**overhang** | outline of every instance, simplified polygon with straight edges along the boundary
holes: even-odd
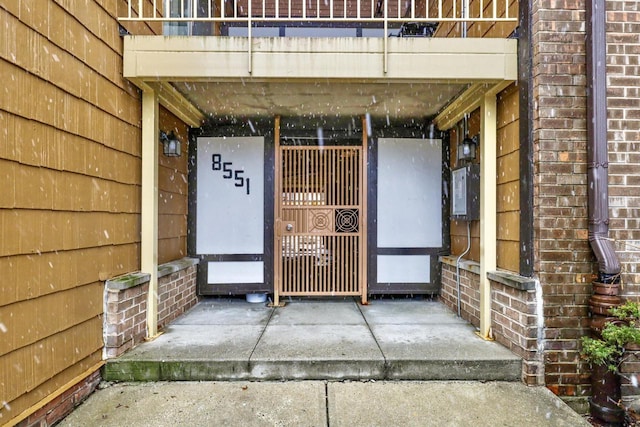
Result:
[[[126,36],[124,44],[124,76],[142,88],[153,88],[160,91],[160,100],[171,110],[188,110],[180,116],[190,124],[209,116],[312,115],[361,115],[367,113],[373,116],[397,119],[435,116],[461,94],[470,91],[478,92],[479,87],[490,89],[517,80],[517,41],[513,39],[453,38],[304,38],[289,37],[270,38],[175,36]]]

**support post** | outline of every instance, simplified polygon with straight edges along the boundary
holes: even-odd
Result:
[[[495,94],[489,93],[485,95],[480,109],[481,115],[481,137],[480,141],[481,153],[481,167],[480,178],[481,182],[480,199],[480,332],[481,338],[491,339],[491,293],[490,284],[487,273],[496,269],[496,240],[497,223],[496,182],[497,178],[496,157],[497,135],[497,104]]]
[[[142,96],[142,174],[141,179],[142,183],[141,206],[141,271],[150,274],[150,278],[147,302],[147,338],[153,338],[158,335],[157,321],[158,315],[158,174],[159,132],[158,103],[158,94],[152,90],[144,90]]]

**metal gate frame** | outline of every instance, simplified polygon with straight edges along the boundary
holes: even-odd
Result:
[[[368,142],[366,130],[366,118],[362,118],[362,144],[358,146],[286,147],[281,146],[280,117],[276,117],[274,133],[275,148],[274,211],[274,306],[280,306],[280,296],[360,296],[362,304],[367,304],[367,234],[367,194],[367,162]],[[351,151],[358,154],[356,162],[351,164],[352,169],[357,169],[357,193],[355,199],[350,195],[345,196],[350,203],[330,205],[323,205],[324,194],[309,192],[310,185],[319,185],[321,180],[314,178],[305,181],[304,198],[294,196],[289,185],[289,193],[285,192],[283,174],[283,152],[304,152],[312,149],[322,154]],[[284,220],[285,212],[296,217]],[[340,178],[347,178],[348,173],[342,170]],[[288,159],[296,160],[290,153]],[[328,173],[325,161],[324,172]],[[315,155],[316,160],[323,156]],[[285,194],[289,199],[285,203]]]

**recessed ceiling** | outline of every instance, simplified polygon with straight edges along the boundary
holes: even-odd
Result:
[[[386,118],[392,120],[411,118],[421,118],[434,116],[455,97],[468,87],[467,83],[401,82],[339,82],[326,80],[310,82],[288,81],[265,82],[241,81],[209,82],[178,82],[172,83],[180,92],[206,115],[210,117],[295,116],[359,116],[367,113],[374,117]]]

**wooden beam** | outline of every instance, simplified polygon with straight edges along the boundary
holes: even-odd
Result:
[[[157,93],[159,104],[163,106],[187,125],[193,127],[200,127],[205,119],[205,115],[193,104],[186,98],[170,83],[166,81],[148,81],[138,78],[130,78],[128,79],[142,91],[152,91]]]
[[[373,79],[378,78],[456,81],[496,81],[517,79],[517,40],[484,38],[375,38],[302,38],[298,40],[290,38],[262,38],[254,44],[249,37],[219,37],[201,36],[179,37],[144,36],[124,36],[123,76],[127,78],[140,78],[150,81],[218,80],[222,78],[278,78],[301,79],[307,78],[336,79]],[[247,52],[252,53],[252,66],[247,68]]]
[[[503,81],[489,83],[485,82],[473,84],[437,115],[434,121],[439,130],[448,130],[455,126],[459,121],[463,119],[464,115],[470,113],[480,107],[484,100],[485,94],[495,95],[503,90],[513,82],[510,79]]]
[[[157,83],[147,83],[155,89],[158,94],[160,104],[166,108],[188,125],[192,127],[200,127],[205,119],[205,115],[195,106],[168,82],[161,82]]]
[[[496,270],[497,240],[497,205],[496,200],[497,162],[496,158],[497,134],[497,101],[494,93],[486,93],[483,98],[481,106],[481,133],[480,146],[481,150],[480,195],[480,329],[479,334],[486,339],[491,339],[491,294],[490,283],[487,273]]]
[[[152,90],[144,90],[142,96],[142,165],[141,218],[141,271],[150,274],[150,278],[147,302],[147,338],[153,338],[158,335],[157,323],[158,311],[158,169],[159,133],[158,94]]]
[[[464,115],[473,111],[479,107],[484,95],[490,86],[490,83],[474,83],[435,117],[434,122],[439,130],[448,130],[455,126],[459,121],[463,119]]]

